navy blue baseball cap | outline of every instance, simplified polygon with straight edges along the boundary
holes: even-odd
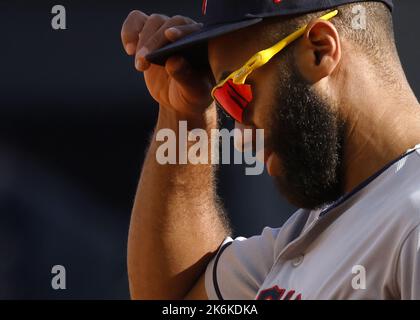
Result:
[[[297,15],[336,8],[342,5],[351,3],[373,1],[371,0],[203,0],[202,9],[202,17],[201,22],[204,24],[202,29],[155,51],[146,56],[147,60],[153,63],[163,65],[168,57],[177,54],[184,55],[187,59],[201,63],[205,63],[199,59],[206,59],[207,55],[207,40],[254,25],[269,17]],[[381,2],[387,5],[392,12],[393,7],[392,0],[372,0]]]

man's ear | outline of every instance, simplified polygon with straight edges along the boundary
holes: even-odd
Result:
[[[323,78],[331,75],[334,70],[337,66],[341,58],[341,47],[339,35],[335,27],[331,22],[319,19],[311,21],[308,25],[303,36],[298,43],[295,53],[295,59],[298,68],[301,74],[308,82],[312,84],[317,82]]]

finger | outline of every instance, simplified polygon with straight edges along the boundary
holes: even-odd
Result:
[[[187,90],[193,90],[198,95],[202,95],[209,94],[212,84],[210,76],[200,72],[194,69],[186,59],[181,56],[172,56],[166,61],[165,68],[168,75],[172,77],[182,87]]]
[[[175,41],[189,34],[199,30],[203,27],[201,23],[195,23],[187,25],[179,25],[180,21],[168,21],[159,29],[151,39],[149,39],[141,49],[137,51],[136,58],[136,68],[140,71],[146,71],[150,65],[150,61],[147,61],[146,57],[149,53],[154,51],[162,47],[168,43]],[[185,22],[189,22],[187,19]]]
[[[179,56],[174,56],[167,59],[165,66],[166,70],[169,75],[173,78],[180,84],[182,85],[189,84],[189,82],[193,77],[192,70],[190,66],[187,61],[183,57]]]
[[[161,27],[163,25],[170,19],[166,16],[158,14],[154,14],[149,17],[142,31],[139,36],[139,40],[137,48],[137,50],[143,48],[145,43],[154,36]]]
[[[149,51],[144,46],[145,42],[150,39],[169,18],[163,15],[156,14],[152,14],[146,22],[141,33],[139,35],[139,40],[137,44],[135,60],[135,66],[138,71],[145,71],[151,65],[145,58]]]
[[[152,36],[144,43],[143,48],[146,48],[148,52],[152,52],[164,46],[170,41],[167,37],[165,33],[166,30],[175,27],[180,27],[184,25],[194,23],[194,21],[186,17],[180,16],[174,16],[168,20],[157,30],[153,36]]]
[[[135,53],[139,37],[138,36],[142,30],[149,16],[138,10],[134,10],[128,15],[123,24],[121,31],[121,36],[122,42],[127,54],[132,55]]]
[[[198,31],[202,28],[203,24],[201,23],[194,23],[190,24],[180,25],[172,27],[171,27],[165,30],[165,36],[169,41],[173,42],[178,40],[190,34]]]

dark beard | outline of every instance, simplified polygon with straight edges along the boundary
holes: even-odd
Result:
[[[302,78],[295,69],[286,82],[279,79],[279,90],[277,90],[272,127],[273,131],[272,149],[281,159],[284,171],[281,176],[275,178],[277,185],[281,192],[292,204],[302,208],[313,209],[319,208],[338,199],[343,194],[342,171],[342,158],[344,126],[332,109],[330,105],[321,99]]]

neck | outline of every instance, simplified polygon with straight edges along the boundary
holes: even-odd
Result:
[[[344,191],[347,193],[393,160],[404,154],[407,150],[420,143],[420,107],[404,76],[398,83],[398,90],[379,85],[377,81],[372,81],[372,76],[360,73],[356,82],[350,81],[346,83],[357,83],[357,89],[361,91],[357,94],[354,87],[350,90],[346,105],[348,111],[345,118],[346,130],[343,159],[344,179]]]

